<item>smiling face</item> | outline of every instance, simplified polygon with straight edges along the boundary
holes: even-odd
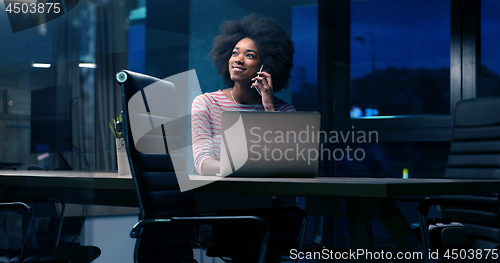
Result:
[[[229,69],[229,73],[232,80],[236,82],[250,82],[251,79],[256,76],[260,68],[261,64],[261,57],[258,49],[254,41],[248,38],[243,38],[237,43],[233,49],[232,54],[230,58],[228,63]]]

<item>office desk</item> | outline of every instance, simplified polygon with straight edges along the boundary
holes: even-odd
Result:
[[[448,195],[465,194],[471,194],[493,192],[497,192],[500,186],[500,180],[469,180],[447,179],[413,179],[391,178],[365,178],[343,177],[291,178],[223,178],[211,176],[190,175],[191,180],[206,182],[215,181],[195,190],[197,191],[235,193],[254,193],[267,194],[286,195],[290,194],[298,196],[331,196],[354,197],[377,198],[390,198],[410,196]]]
[[[463,180],[443,179],[355,178],[325,177],[306,179],[283,179],[273,178],[269,179],[227,178],[220,179],[216,177],[191,176],[192,180],[204,181],[218,180],[195,190],[205,192],[244,193],[252,193],[302,196],[306,197],[306,210],[308,214],[330,216],[336,214],[331,212],[336,210],[335,197],[346,197],[346,203],[351,249],[367,249],[367,251],[374,252],[371,221],[373,219],[380,220],[400,250],[404,252],[426,252],[421,244],[413,233],[408,224],[396,205],[393,199],[400,197],[443,195],[470,194],[496,192],[500,189],[500,180]],[[360,258],[355,262],[374,262],[365,258]]]
[[[134,185],[131,175],[119,175],[115,172],[88,172],[66,171],[30,171],[18,170],[16,171],[6,170],[0,172],[0,201],[4,195],[14,194],[22,196],[45,196],[50,195],[59,197],[67,203],[120,206],[138,207]]]
[[[496,192],[500,189],[500,180],[468,180],[434,179],[364,178],[336,177],[325,177],[298,179],[284,178],[224,178],[207,176],[191,175],[190,179],[212,183],[194,190],[200,192],[238,193],[261,194],[327,197],[331,196],[369,198],[392,198],[410,196],[450,195]],[[108,203],[110,205],[137,205],[134,185],[131,175],[119,175],[115,172],[86,172],[64,171],[13,171],[0,171],[0,186],[15,186],[35,189],[39,188],[59,190],[70,189],[77,190],[81,189],[98,192],[103,191],[111,193],[118,190],[120,198],[122,194],[133,195],[120,201],[113,198],[108,200],[95,198],[87,202],[95,201]]]
[[[411,251],[422,250],[420,243],[416,239],[394,202],[394,198],[400,197],[417,196],[467,194],[497,192],[500,187],[500,180],[461,180],[439,179],[408,179],[324,177],[305,179],[272,179],[224,178],[192,175],[190,179],[206,182],[218,180],[194,190],[198,192],[233,193],[302,196],[306,197],[306,209],[310,215],[330,216],[335,209],[334,198],[346,197],[347,213],[352,248],[373,249],[373,242],[371,238],[371,220],[374,216],[383,222],[385,227],[402,251]],[[0,171],[0,187],[8,191],[13,189],[20,192],[29,194],[38,193],[44,194],[51,193],[61,196],[65,202],[73,203],[124,206],[137,206],[134,186],[131,176],[120,176],[116,173],[110,172],[94,173],[63,171]]]

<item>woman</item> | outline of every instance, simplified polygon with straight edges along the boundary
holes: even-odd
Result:
[[[220,35],[216,37],[210,55],[218,72],[221,76],[224,84],[224,89],[200,95],[194,99],[192,107],[192,127],[193,149],[195,167],[200,174],[207,175],[214,175],[220,172],[221,116],[223,111],[294,111],[293,106],[274,96],[274,93],[286,87],[288,82],[293,64],[293,42],[286,32],[273,19],[256,14],[252,14],[237,21],[228,21],[222,24]],[[256,257],[260,248],[260,242],[262,237],[250,228],[238,225],[231,228],[227,226],[220,228],[214,224],[213,234],[221,240],[226,240],[231,243],[226,245],[234,248],[233,262],[256,262]],[[262,211],[253,212],[268,222],[271,228],[271,238],[268,250],[266,262],[279,262],[280,257],[279,250],[275,245],[293,242],[301,227],[301,218],[297,216],[279,216]],[[228,211],[232,216],[234,211]]]
[[[198,173],[205,175],[214,175],[220,172],[221,115],[223,111],[233,110],[244,111],[294,111],[293,106],[274,96],[274,93],[286,87],[293,64],[293,42],[287,33],[273,19],[257,14],[253,14],[236,21],[226,21],[220,28],[221,34],[215,38],[210,55],[223,81],[225,89],[210,93],[202,94],[194,99],[192,107],[192,130],[194,163]]]

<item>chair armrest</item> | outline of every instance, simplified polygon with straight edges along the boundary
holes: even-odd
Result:
[[[258,217],[254,216],[202,216],[200,217],[173,217],[170,219],[145,219],[141,220],[135,224],[130,234],[131,238],[136,238],[140,237],[140,230],[147,224],[163,224],[167,223],[183,225],[187,225],[191,224],[193,225],[202,224],[225,223],[231,224],[252,223],[257,223],[261,225],[265,232],[269,233],[270,229],[269,225],[262,219]]]
[[[217,210],[216,214],[227,214],[248,215],[265,215],[288,214],[294,214],[300,216],[306,216],[306,211],[297,207],[273,207],[271,208],[256,208],[234,209],[223,209]]]
[[[431,206],[440,205],[451,205],[472,206],[488,208],[495,208],[500,207],[500,200],[486,199],[471,199],[466,197],[456,196],[431,196],[433,197],[428,197],[423,200],[418,206],[418,212],[423,215],[427,215],[428,211]]]

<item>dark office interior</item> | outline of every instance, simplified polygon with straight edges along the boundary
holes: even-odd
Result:
[[[0,13],[0,165],[5,169],[37,169],[99,172],[104,171],[117,171],[116,144],[108,124],[121,113],[121,91],[114,75],[121,70],[126,69],[163,79],[179,73],[195,69],[202,94],[224,88],[208,54],[222,21],[239,19],[252,13],[258,13],[275,18],[290,35],[295,44],[292,77],[287,88],[275,95],[289,102],[299,111],[317,111],[321,113],[321,129],[331,136],[323,146],[338,154],[321,156],[318,174],[327,177],[406,178],[443,178],[450,148],[456,103],[463,99],[500,96],[500,1],[494,0],[270,0],[241,1],[103,0],[82,0],[64,14],[50,21],[14,33],[7,11]],[[344,219],[312,218],[310,226],[322,225],[321,234],[323,241],[333,245],[348,246],[348,228]],[[408,221],[417,222],[416,202],[396,202]],[[391,243],[390,239],[381,226],[374,222],[373,231],[378,243]],[[103,222],[123,220],[120,216],[102,217]],[[314,239],[319,233],[307,232],[307,238]],[[122,230],[128,235],[130,228],[126,222]],[[345,202],[339,198],[339,210],[344,209]],[[52,118],[53,122],[42,123],[44,118]],[[375,136],[362,138],[363,133]],[[100,237],[86,237],[92,241]]]

